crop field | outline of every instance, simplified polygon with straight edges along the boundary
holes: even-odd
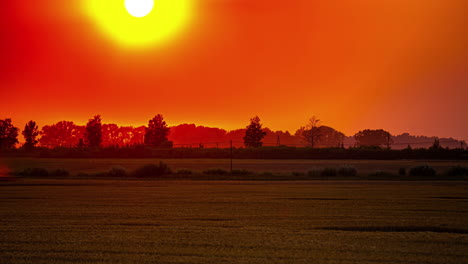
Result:
[[[52,170],[57,169],[66,169],[73,175],[80,173],[93,173],[106,171],[113,167],[118,166],[130,171],[147,164],[154,163],[162,161],[168,164],[172,169],[189,169],[195,172],[213,168],[230,169],[230,160],[222,159],[70,159],[26,158],[0,158],[0,165],[11,171],[22,170],[28,168],[44,168]],[[432,160],[428,161],[420,160],[279,160],[237,159],[233,161],[233,169],[243,169],[255,172],[289,173],[294,172],[307,172],[308,170],[321,169],[329,167],[335,168],[341,166],[351,166],[356,168],[359,174],[364,175],[378,171],[382,171],[396,174],[401,167],[407,169],[419,165],[430,165],[437,171],[442,173],[452,166],[459,165],[468,166],[468,160],[454,161],[444,161]]]
[[[468,256],[468,182],[348,181],[284,181],[280,182],[224,181],[136,181],[48,179],[20,179],[0,182],[0,263],[251,263],[466,263]]]

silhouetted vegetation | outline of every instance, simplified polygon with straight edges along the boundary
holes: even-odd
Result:
[[[107,175],[110,177],[125,177],[129,176],[127,170],[124,168],[120,166],[113,166],[107,173]]]
[[[14,148],[15,144],[19,143],[18,142],[18,133],[19,129],[18,128],[13,126],[12,121],[10,118],[6,118],[8,119],[0,120],[0,149],[9,149]]]
[[[354,135],[354,139],[356,140],[356,145],[361,147],[366,146],[386,146],[389,150],[392,143],[391,133],[381,129],[375,130],[365,129],[367,130],[360,131]]]
[[[156,147],[172,147],[172,143],[168,141],[168,137],[170,129],[164,120],[162,115],[158,114],[153,119],[149,120],[148,127],[145,134],[144,139],[144,143],[149,146]]]
[[[345,137],[343,133],[338,131],[333,128],[326,126],[320,125],[321,121],[314,116],[309,119],[308,125],[302,127],[297,130],[295,135],[303,140],[306,144],[308,146],[312,148],[325,148],[329,147],[338,148],[343,147],[343,141]]]
[[[190,170],[186,169],[181,169],[177,171],[176,174],[181,175],[191,175],[194,173]]]
[[[319,127],[321,121],[314,116],[309,119],[309,123],[305,126],[300,128],[296,133],[297,136],[303,137],[304,141],[312,148],[314,148],[319,139],[322,137],[322,132]]]
[[[254,173],[244,169],[233,169],[231,173],[233,175],[247,175],[252,174]]]
[[[338,165],[314,169],[307,172],[303,171],[294,171],[288,172],[283,170],[275,173],[264,171],[251,171],[241,168],[243,167],[233,169],[232,172],[222,168],[215,168],[198,171],[194,171],[187,169],[179,169],[174,174],[172,169],[168,164],[161,162],[157,164],[149,164],[138,167],[129,173],[124,167],[118,166],[113,166],[108,170],[96,170],[90,173],[87,166],[82,166],[85,172],[76,169],[75,164],[72,161],[73,167],[69,167],[72,172],[62,168],[54,169],[45,169],[41,167],[35,167],[22,169],[18,168],[10,173],[17,176],[29,178],[66,178],[107,179],[143,179],[166,180],[178,180],[182,179],[191,180],[299,180],[360,180],[358,179],[370,180],[468,180],[468,167],[456,166],[452,167],[446,172],[439,168],[439,173],[435,174],[435,169],[427,165],[414,167],[408,176],[392,173],[390,168],[383,170],[372,170],[364,169],[364,173],[359,171],[353,166],[347,165],[344,166]]]
[[[293,171],[291,174],[296,177],[303,176],[305,175],[305,173],[296,171]]]
[[[85,136],[86,144],[88,147],[95,148],[100,147],[102,143],[102,126],[100,114],[95,116],[87,122]]]
[[[39,140],[40,145],[51,148],[60,147],[76,147],[81,139],[84,144],[85,130],[85,126],[76,126],[73,122],[67,121],[61,121],[57,123],[52,125],[47,125],[42,128],[40,133],[41,137]]]
[[[14,172],[15,175],[25,177],[34,177],[40,178],[53,177],[62,178],[70,176],[70,174],[68,170],[64,169],[57,169],[49,171],[49,170],[42,168],[27,168],[21,171]]]
[[[39,131],[38,127],[35,122],[31,120],[25,126],[24,130],[22,132],[22,136],[23,134],[25,140],[24,147],[25,149],[30,150],[34,148],[38,142],[37,137],[39,135]]]
[[[47,177],[49,176],[49,172],[46,169],[42,168],[28,168],[24,170],[16,173],[17,175],[27,177]]]
[[[262,130],[262,124],[260,123],[260,119],[258,116],[254,116],[256,117],[251,118],[250,123],[247,127],[246,130],[244,138],[243,137],[245,147],[257,148],[262,146],[262,140],[265,136],[266,134],[267,133]]]
[[[320,175],[326,177],[330,177],[337,176],[338,173],[336,168],[325,168],[321,171]]]
[[[54,177],[63,178],[61,177],[66,177],[70,175],[69,171],[68,171],[64,169],[55,169],[57,170],[53,170],[49,172],[49,176]]]
[[[430,159],[453,160],[468,160],[468,151],[461,149],[414,149],[409,152],[406,150],[390,150],[377,147],[372,147],[350,148],[346,149],[340,148],[330,148],[290,147],[283,146],[279,147],[239,148],[233,148],[232,157],[236,159],[358,159],[381,160],[410,159]],[[155,148],[142,145],[135,145],[122,147],[81,148],[77,147],[71,148],[66,147],[48,148],[38,147],[31,151],[26,151],[22,149],[4,149],[0,151],[0,156],[21,157],[64,158],[197,158],[226,159],[231,157],[231,150],[228,148]]]
[[[449,176],[468,176],[468,167],[465,167],[458,165],[450,168],[446,173]]]
[[[222,169],[208,169],[203,171],[203,174],[210,175],[226,175],[230,173],[226,170]]]
[[[345,166],[338,168],[338,175],[343,176],[347,176],[352,177],[357,176],[357,169],[353,167],[349,166]]]
[[[312,178],[315,177],[320,176],[320,171],[315,169],[316,170],[310,170],[307,172],[307,176]]]
[[[407,172],[406,173],[406,168],[399,168],[398,173],[400,176],[406,176]]]
[[[132,172],[132,176],[139,178],[145,178],[158,177],[172,174],[172,171],[170,167],[166,164],[162,162],[159,162],[159,164],[149,164],[137,169],[136,170]]]
[[[409,175],[412,176],[422,176],[431,177],[436,175],[436,171],[431,166],[427,165],[422,165],[420,166],[414,167],[409,170]]]
[[[397,176],[392,173],[384,171],[378,171],[370,173],[366,176],[370,179],[389,179],[396,178],[394,177]]]
[[[0,156],[18,156],[62,158],[231,158],[230,141],[233,143],[232,157],[244,159],[458,159],[463,160],[468,158],[465,142],[452,139],[441,140],[436,137],[415,137],[406,133],[393,137],[385,130],[364,130],[351,137],[347,137],[342,133],[330,127],[320,125],[320,120],[313,117],[306,126],[302,127],[293,136],[289,132],[275,131],[263,128],[258,117],[252,118],[250,125],[245,129],[234,130],[229,132],[219,129],[185,124],[169,128],[161,115],[157,115],[149,121],[148,127],[127,127],[114,124],[101,124],[100,115],[90,119],[86,126],[80,126],[68,121],[61,121],[55,124],[42,127],[39,140],[37,139],[39,129],[32,120],[25,127],[23,132],[26,142],[23,149],[16,149],[18,129],[12,126],[11,119],[1,120],[0,133]],[[429,144],[427,149],[411,147],[412,140],[418,144]],[[401,150],[389,149],[393,141],[400,146],[408,146]],[[442,147],[443,142],[448,142],[452,148]],[[39,141],[39,147],[30,147],[35,145]],[[173,140],[179,143],[174,145]]]

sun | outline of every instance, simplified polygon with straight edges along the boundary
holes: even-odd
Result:
[[[152,10],[154,6],[154,1],[152,0],[125,0],[125,6],[127,10],[132,16],[137,17],[143,17],[149,14]]]
[[[187,27],[193,16],[193,0],[84,0],[84,12],[103,33],[121,45],[128,47],[157,46],[165,43],[172,39],[182,32]]]

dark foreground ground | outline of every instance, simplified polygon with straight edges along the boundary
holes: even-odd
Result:
[[[27,179],[0,183],[0,263],[258,263],[468,263],[468,182],[396,182],[337,181],[279,182],[180,181],[38,180]]]

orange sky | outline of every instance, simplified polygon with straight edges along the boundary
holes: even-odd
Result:
[[[383,128],[394,134],[405,132],[420,135],[468,138],[468,125],[466,120],[468,93],[468,37],[466,16],[467,0],[343,0],[329,1],[297,0],[194,0],[194,13],[189,25],[174,38],[162,45],[134,48],[123,47],[99,30],[82,8],[84,0],[38,0],[34,1],[4,1],[0,21],[0,118],[12,117],[16,126],[22,127],[30,118],[43,125],[67,119],[83,125],[93,114],[101,114],[105,123],[113,122],[124,125],[143,125],[157,113],[163,114],[170,125],[193,123],[230,129],[245,127],[252,116],[259,115],[265,125],[274,130],[289,130],[293,132],[315,114],[326,124],[351,135],[364,128]]]

